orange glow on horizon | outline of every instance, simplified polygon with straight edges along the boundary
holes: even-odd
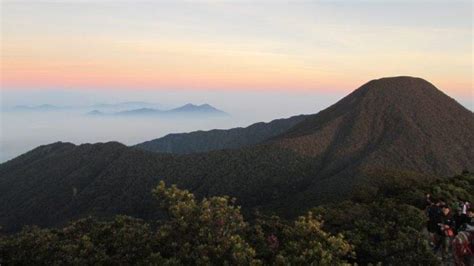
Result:
[[[394,16],[395,24],[377,20],[377,16],[364,16],[372,4],[363,9],[355,9],[342,15],[329,9],[322,3],[311,3],[291,6],[274,4],[257,6],[197,3],[194,7],[202,9],[200,13],[179,4],[118,4],[72,5],[65,3],[43,3],[35,4],[6,4],[2,28],[0,78],[1,89],[62,89],[66,88],[86,90],[105,89],[118,89],[235,90],[349,92],[370,80],[383,77],[406,75],[424,78],[448,94],[472,98],[472,26],[465,22],[470,17],[454,17],[462,20],[456,22],[452,18],[440,24],[438,14],[431,9],[413,13],[413,22],[401,21],[399,12],[377,6],[372,12],[378,15],[382,10],[386,16]],[[450,5],[438,7],[444,14],[447,8],[454,8],[453,14],[463,11]],[[426,25],[418,25],[419,16],[426,16]],[[320,11],[317,21],[313,15]],[[362,16],[353,10],[363,11]],[[374,19],[364,23],[363,19]],[[341,15],[336,21],[334,15]]]

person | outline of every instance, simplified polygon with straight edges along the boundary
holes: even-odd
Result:
[[[458,206],[454,215],[453,214],[453,219],[455,224],[455,228],[454,229],[456,234],[461,231],[461,227],[466,223],[468,222],[469,218],[467,214],[463,212],[463,206]]]
[[[450,209],[446,204],[441,207],[441,215],[440,220],[438,224],[438,228],[437,233],[439,241],[437,241],[435,248],[435,252],[441,251],[441,255],[443,260],[448,259],[450,244],[451,241],[454,236],[454,230],[455,224]]]
[[[462,225],[460,225],[458,234],[455,237],[452,242],[452,248],[455,265],[464,266],[470,265],[474,265],[474,209],[471,208],[466,210],[467,218],[464,220]]]
[[[427,207],[426,211],[428,219],[427,224],[427,229],[429,233],[430,239],[430,244],[431,246],[435,246],[437,242],[437,237],[438,223],[441,222],[441,210],[440,206],[441,202],[439,200],[437,201],[431,201],[431,205]],[[432,202],[436,202],[435,204]]]
[[[462,205],[462,212],[463,214],[467,214],[467,210],[470,209],[471,205],[470,207],[470,202],[466,201],[464,201]]]
[[[430,193],[427,193],[425,197],[425,208],[427,208],[434,204],[434,202]]]
[[[459,230],[462,231],[474,231],[474,208],[470,207],[472,208],[470,208],[466,210],[466,214],[460,222]]]

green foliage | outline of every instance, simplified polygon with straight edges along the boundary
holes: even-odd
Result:
[[[162,253],[166,256],[179,258],[181,263],[188,264],[195,263],[199,265],[214,264],[218,265],[229,264],[236,264],[245,265],[255,263],[255,251],[245,240],[242,235],[247,226],[240,212],[240,207],[234,206],[235,200],[228,197],[217,197],[205,198],[197,202],[192,194],[186,190],[180,190],[175,185],[167,189],[162,181],[159,185],[153,192],[160,204],[168,213],[169,218],[159,229],[157,233],[157,240],[160,245]]]
[[[101,221],[91,218],[78,220],[60,229],[41,229],[37,227],[28,227],[14,235],[0,235],[0,264],[11,265],[103,264],[200,265],[343,265],[349,263],[395,265],[436,265],[440,263],[431,251],[423,232],[426,222],[421,203],[426,192],[431,192],[436,197],[444,197],[448,202],[460,199],[473,201],[474,175],[467,173],[451,178],[431,179],[404,173],[386,173],[371,182],[367,182],[357,189],[352,200],[320,206],[290,222],[277,216],[257,215],[251,224],[246,222],[233,198],[225,196],[198,199],[189,191],[179,189],[175,186],[167,187],[163,181],[152,192],[167,217],[152,225],[141,220],[119,215],[112,221]]]
[[[163,259],[160,254],[154,251],[157,243],[153,233],[148,225],[142,221],[128,217],[119,216],[110,222],[102,222],[89,218],[76,221],[61,229],[40,229],[36,227],[26,228],[16,235],[2,237],[0,243],[0,257],[4,259],[4,263],[8,265],[81,265],[104,264],[127,264],[138,263],[145,264],[158,262],[173,264],[176,260]]]
[[[417,265],[435,265],[437,261],[430,249],[424,235],[421,233],[425,224],[425,219],[423,214],[420,210],[413,206],[399,203],[389,199],[390,200],[378,200],[372,203],[360,203],[355,206],[350,202],[346,202],[332,205],[316,209],[316,211],[322,215],[326,221],[325,228],[331,231],[335,231],[340,232],[345,235],[350,243],[354,245],[357,256],[356,262],[363,265],[380,262],[384,265],[398,265],[402,264]]]
[[[295,221],[291,222],[282,219],[277,216],[266,217],[261,215],[255,221],[248,234],[251,243],[256,247],[257,253],[257,258],[264,262],[264,264],[271,265],[342,265],[346,264],[346,259],[353,255],[352,251],[352,247],[340,234],[336,235],[332,235],[326,232],[322,228],[322,223],[319,217],[315,217],[310,211],[307,215],[298,217]]]
[[[384,170],[382,171],[376,171],[368,174],[367,178],[363,181],[354,189],[353,194],[352,201],[360,203],[371,203],[374,199],[389,198],[398,202],[408,204],[422,208],[424,203],[424,196],[430,189],[434,181],[439,179],[437,177],[421,174],[416,172],[404,171],[392,171]]]
[[[76,221],[61,229],[40,229],[36,227],[26,228],[16,235],[0,236],[0,263],[8,265],[89,265],[93,264],[106,265],[122,264],[171,265],[285,265],[291,264],[304,265],[343,265],[352,248],[341,235],[332,235],[324,231],[320,219],[311,213],[300,217],[291,223],[276,217],[260,219],[252,226],[245,222],[239,207],[235,205],[235,200],[228,197],[214,197],[198,200],[188,191],[179,189],[175,186],[167,187],[162,181],[153,192],[160,205],[168,213],[168,218],[162,221],[154,228],[141,220],[123,216],[117,216],[114,221],[104,222],[89,218]]]
[[[301,216],[294,222],[293,226],[285,228],[283,232],[285,240],[282,249],[278,255],[276,260],[278,264],[286,264],[299,265],[309,263],[315,265],[338,265],[343,264],[342,258],[346,256],[351,250],[351,246],[346,242],[341,234],[334,236],[322,230],[322,222],[318,219],[310,212],[305,216]]]
[[[449,178],[440,179],[435,182],[430,188],[431,193],[434,198],[441,198],[448,202],[454,202],[460,200],[474,202],[474,173],[464,172],[466,173]]]
[[[442,198],[450,204],[462,199],[473,202],[474,180],[474,175],[467,173],[449,178],[434,178],[410,172],[385,172],[375,174],[356,189],[352,200],[318,207],[314,209],[315,213],[320,214],[325,222],[324,229],[334,233],[342,233],[355,248],[357,258],[354,262],[361,264],[378,263],[393,265],[407,264],[414,265],[435,265],[439,263],[430,249],[423,233],[426,223],[426,218],[424,212],[424,198],[426,193],[431,193],[434,198]]]

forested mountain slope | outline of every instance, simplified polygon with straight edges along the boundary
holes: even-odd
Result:
[[[351,166],[374,167],[394,167],[444,175],[453,175],[474,166],[474,114],[425,80],[411,77],[395,77],[370,81],[334,105],[319,113],[311,116],[287,132],[276,138],[275,143],[304,155],[313,157],[321,163],[321,171],[334,172]]]
[[[216,151],[212,153],[181,156],[164,155],[131,148],[115,142],[96,144],[88,144],[76,146],[68,143],[58,143],[40,147],[0,166],[0,224],[7,230],[13,230],[24,224],[35,224],[43,226],[58,225],[71,219],[89,215],[100,216],[109,216],[119,213],[144,218],[155,218],[159,215],[157,205],[153,202],[150,192],[160,180],[179,185],[195,192],[198,196],[215,195],[225,193],[242,199],[239,203],[246,207],[260,206],[282,201],[287,197],[305,189],[311,178],[311,161],[285,150],[269,146],[261,146],[250,149]]]
[[[350,196],[354,186],[365,181],[365,177],[375,170],[405,170],[437,175],[453,175],[465,169],[474,170],[474,118],[472,113],[422,79],[406,77],[398,77],[371,81],[326,110],[305,119],[287,132],[261,144],[244,148],[187,155],[172,155],[149,152],[115,143],[76,145],[65,143],[57,143],[40,147],[17,158],[0,165],[0,225],[7,230],[16,230],[24,224],[36,224],[45,226],[58,225],[75,218],[91,215],[110,217],[115,214],[125,214],[143,218],[160,216],[149,192],[161,180],[189,189],[198,196],[227,195],[237,197],[244,210],[250,210],[255,207],[287,216],[293,216],[320,203],[339,201]]]
[[[295,125],[304,120],[308,116],[304,115],[300,115],[284,119],[279,119],[266,123],[262,122],[253,124],[245,128],[220,129],[216,129],[208,131],[198,131],[187,133],[170,134],[160,138],[148,141],[135,145],[137,148],[150,151],[165,153],[185,154],[203,152],[224,149],[235,149],[257,144],[285,132]]]

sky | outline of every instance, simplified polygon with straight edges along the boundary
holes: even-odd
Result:
[[[474,111],[473,65],[472,2],[451,0],[441,1],[385,1],[381,0],[297,1],[263,0],[208,1],[76,0],[0,0],[0,89],[0,163],[41,145],[61,141],[80,143],[116,141],[131,145],[163,136],[167,134],[219,128],[229,128],[301,114],[317,113],[372,79],[402,75],[422,77],[468,108]],[[19,113],[7,111],[17,105],[88,106],[103,103],[116,103],[130,101],[152,102],[166,109],[190,103],[199,104],[208,103],[232,115],[227,119],[207,120],[140,118],[98,118],[85,115],[89,110],[78,108],[75,112]]]
[[[232,92],[332,93],[345,94],[374,78],[403,75],[416,76],[427,79],[446,93],[473,109],[472,1],[216,1],[40,1],[3,0],[1,7],[1,84],[3,93],[29,91],[89,91],[112,95],[116,92],[153,91],[211,92],[219,93]]]

